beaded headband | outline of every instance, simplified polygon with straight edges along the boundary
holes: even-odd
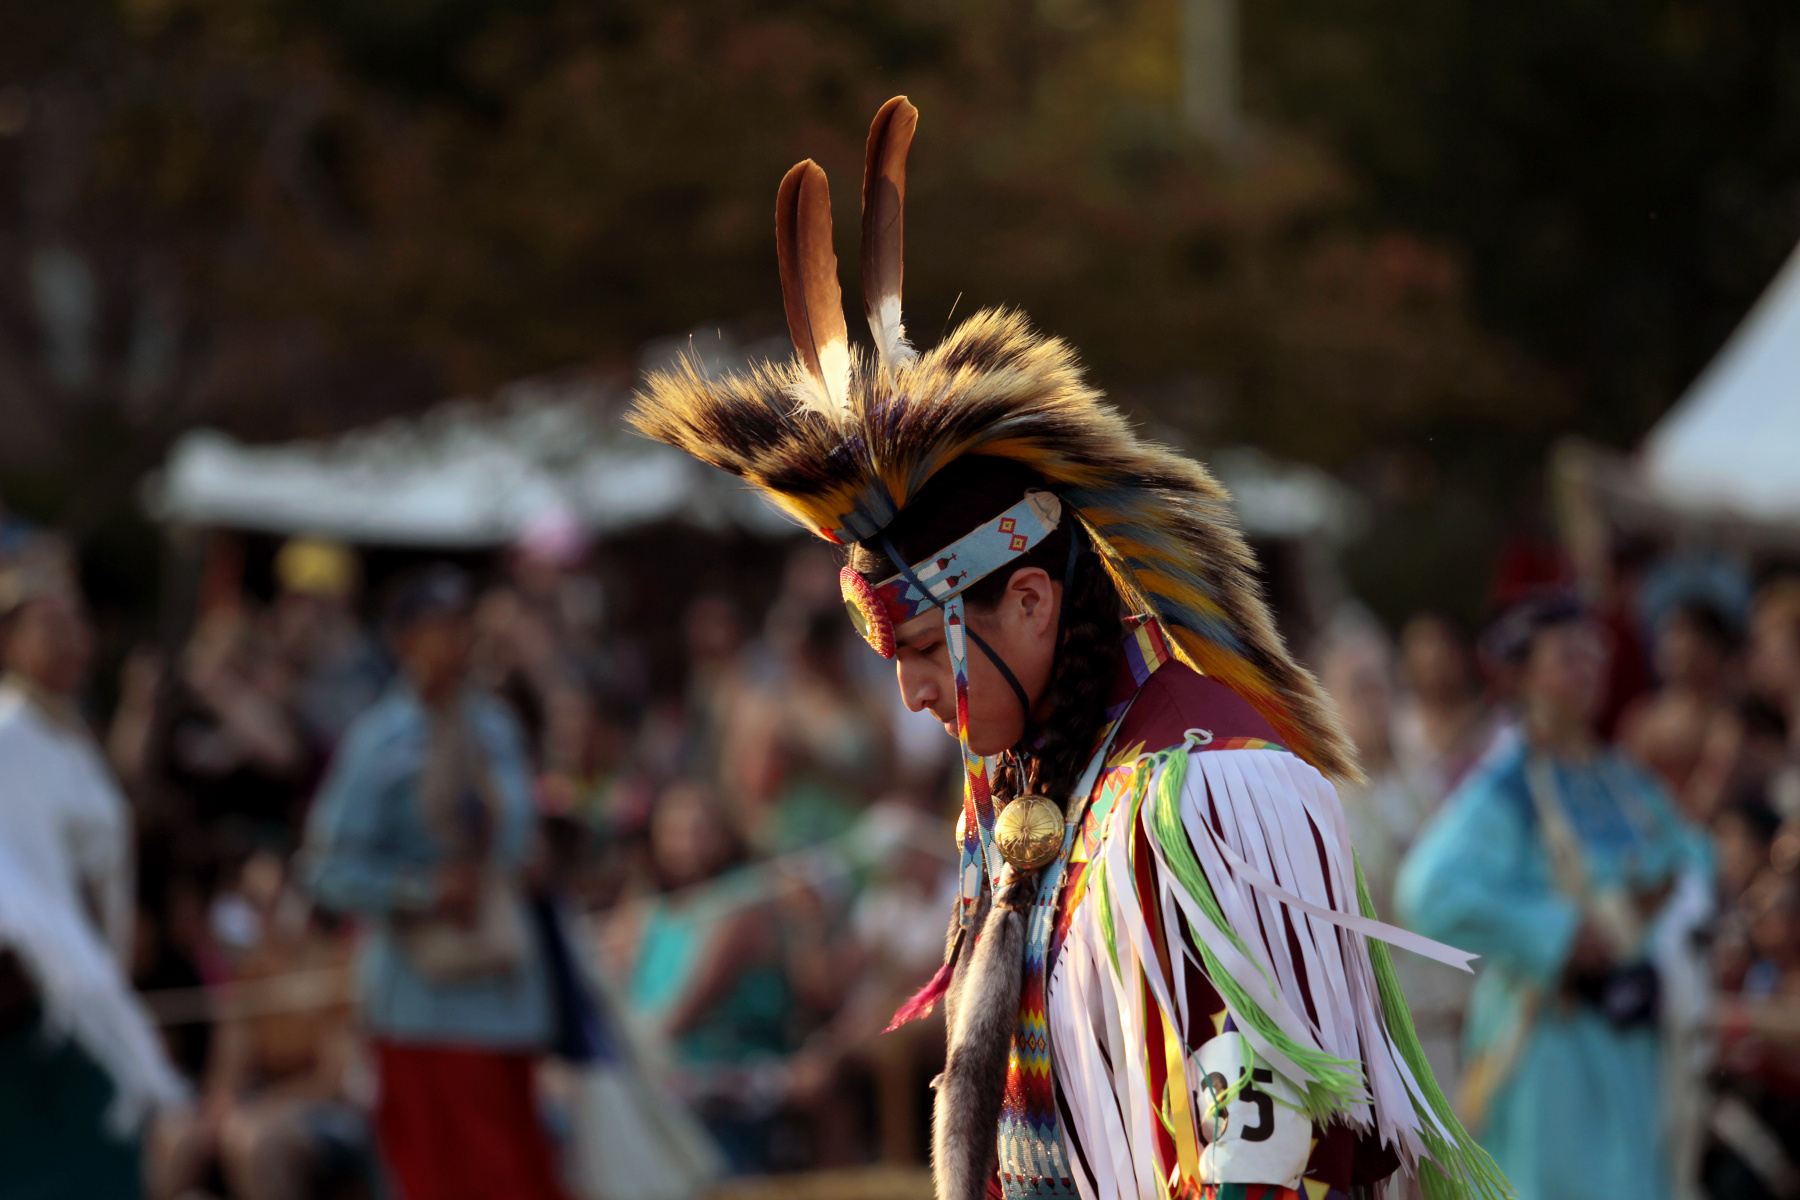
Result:
[[[895,629],[931,607],[937,607],[1037,545],[1061,524],[1062,506],[1058,497],[1049,491],[1029,490],[1022,501],[934,554],[875,585],[849,565],[840,572],[840,586],[856,630],[876,652],[889,659],[895,656]]]

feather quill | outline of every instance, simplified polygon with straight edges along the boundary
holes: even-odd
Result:
[[[917,122],[917,111],[904,96],[896,96],[884,104],[873,120],[867,144],[862,198],[861,265],[865,312],[882,365],[894,370],[913,360],[916,351],[906,342],[902,320],[903,226],[907,158]]]
[[[827,415],[841,414],[847,402],[850,368],[848,337],[833,245],[828,181],[824,171],[809,158],[791,168],[779,186],[777,205],[777,246],[784,305],[793,342],[802,364],[818,387],[806,389],[805,398]]]

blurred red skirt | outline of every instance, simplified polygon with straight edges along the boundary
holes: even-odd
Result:
[[[399,1200],[566,1200],[553,1153],[538,1116],[533,1089],[534,1054],[410,1044],[374,1041],[379,1077],[376,1130],[381,1152]]]

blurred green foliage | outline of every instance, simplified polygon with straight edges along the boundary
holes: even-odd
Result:
[[[1348,160],[1361,184],[1360,214],[1371,226],[1399,225],[1456,246],[1466,259],[1482,317],[1570,376],[1582,395],[1579,428],[1616,445],[1632,443],[1697,374],[1800,238],[1800,6],[1778,0],[1340,0],[1260,0],[1246,7],[1259,106],[1271,116],[1316,132]]]

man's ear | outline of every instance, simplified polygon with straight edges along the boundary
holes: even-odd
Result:
[[[1057,620],[1057,598],[1055,589],[1047,572],[1039,567],[1027,567],[1015,571],[1009,581],[1005,597],[1008,606],[1016,610],[1026,631],[1035,636],[1044,636],[1056,628]]]

